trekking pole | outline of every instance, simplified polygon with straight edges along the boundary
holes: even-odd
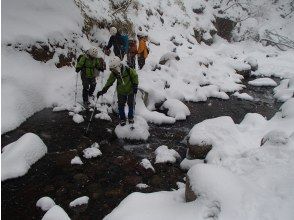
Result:
[[[76,108],[77,104],[77,91],[78,77],[78,72],[76,75],[76,80],[75,93],[75,101],[74,105]]]
[[[93,117],[96,109],[96,106],[98,99],[96,99],[93,111],[91,115],[90,120],[87,126],[86,133],[85,133],[87,136],[89,128]]]

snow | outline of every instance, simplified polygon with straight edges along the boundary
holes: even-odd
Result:
[[[84,196],[80,197],[76,199],[71,202],[70,202],[69,206],[72,207],[80,206],[81,205],[88,204],[89,198],[88,196]]]
[[[60,206],[56,205],[54,206],[46,212],[42,219],[43,220],[70,220],[69,216],[67,214]]]
[[[145,158],[141,160],[140,165],[144,167],[146,170],[149,169],[151,169],[154,173],[155,171],[155,170],[150,161],[146,158]]]
[[[284,102],[292,97],[293,97],[294,93],[294,88],[293,81],[294,83],[294,78],[290,78],[292,79],[286,79],[282,80],[278,86],[274,88],[274,97],[279,101]]]
[[[175,118],[177,120],[185,120],[188,115],[189,117],[190,113],[190,112],[188,108],[185,104],[180,101],[176,99],[167,99],[163,104],[161,108],[162,109],[168,109],[167,115],[168,115]]]
[[[79,124],[80,123],[84,122],[84,119],[82,115],[78,114],[74,114],[73,116],[73,120],[74,122]]]
[[[75,156],[71,161],[71,164],[74,165],[82,165],[83,163],[80,157],[79,156]]]
[[[135,186],[140,189],[144,189],[150,187],[148,185],[143,183],[140,183]]]
[[[244,99],[245,100],[252,101],[255,99],[253,97],[246,93],[242,93],[236,92],[232,95],[235,96],[239,99]]]
[[[55,202],[49,197],[43,197],[41,198],[37,201],[36,206],[40,208],[44,211],[48,211],[50,209],[54,206],[55,206]]]
[[[4,181],[4,180],[14,178],[25,175],[33,164],[43,157],[47,152],[47,148],[43,141],[36,135],[32,133],[26,133],[16,141],[12,143],[7,145],[2,149],[1,160],[1,180]]]
[[[290,118],[294,117],[294,110],[293,112],[294,106],[294,98],[292,98],[288,100],[280,107],[282,116],[284,118]]]
[[[186,170],[188,170],[193,166],[197,164],[204,163],[204,160],[196,159],[190,160],[186,158],[185,158],[180,164],[181,169]]]
[[[85,157],[87,159],[94,158],[102,155],[102,153],[99,148],[99,144],[97,143],[95,143],[90,146],[90,147],[83,150],[83,157]]]
[[[179,160],[180,156],[176,151],[172,149],[168,149],[168,147],[164,145],[163,145],[159,147],[155,150],[155,152],[156,158],[155,163],[166,163],[170,162],[171,163],[175,163],[178,158]]]
[[[104,112],[102,112],[97,114],[96,113],[95,118],[98,119],[109,121],[112,121],[111,117],[106,113]]]
[[[277,84],[273,79],[267,78],[258,78],[260,79],[256,79],[248,82],[249,85],[258,86],[277,86]]]
[[[135,116],[134,120],[134,124],[126,124],[125,126],[117,125],[115,129],[115,134],[116,134],[118,138],[124,139],[137,140],[147,140],[150,134],[148,130],[149,130],[149,127],[145,119],[139,116]],[[133,130],[132,128],[133,126]]]

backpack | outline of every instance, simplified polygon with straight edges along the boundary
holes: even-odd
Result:
[[[80,54],[77,59],[77,64],[80,60],[80,59],[85,55],[81,54]]]
[[[136,53],[137,51],[137,45],[135,40],[129,40],[129,52],[132,53]]]
[[[124,52],[127,53],[129,48],[129,44],[128,35],[121,35],[121,38],[123,43],[122,47]]]

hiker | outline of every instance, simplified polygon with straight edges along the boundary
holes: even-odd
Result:
[[[146,44],[147,39],[147,35],[143,34],[144,33],[139,33],[137,36],[139,41],[138,52],[137,50],[138,56],[138,61],[139,69],[142,69],[145,64],[145,61],[149,53],[149,51]]]
[[[135,59],[137,54],[137,44],[135,39],[130,39],[129,42],[129,49],[127,55],[127,63],[129,67],[135,69],[136,67],[136,63]]]
[[[137,92],[138,88],[138,76],[135,70],[124,65],[122,63],[119,57],[113,57],[110,61],[109,66],[111,73],[105,85],[102,90],[97,93],[97,98],[102,95],[106,93],[108,89],[112,86],[116,79],[117,80],[117,84],[116,88],[118,97],[118,107],[121,127],[126,125],[125,105],[127,102],[129,108],[128,115],[128,120],[129,124],[134,124],[134,112],[135,96]]]
[[[113,46],[114,49],[113,49],[115,56],[119,57],[122,61],[125,53],[124,48],[124,40],[121,34],[117,30],[115,27],[111,27],[110,30],[111,37],[110,38],[108,44],[104,49],[104,53],[108,55],[110,54],[110,48]]]
[[[97,48],[93,47],[89,49],[88,49],[85,54],[81,55],[80,56],[77,61],[76,70],[77,73],[81,71],[81,77],[83,88],[82,96],[84,105],[87,106],[90,104],[89,99],[89,97],[93,97],[91,98],[94,99],[93,93],[94,93],[96,86],[96,80],[97,72],[95,71],[104,71],[106,68],[104,61],[102,58],[97,58],[97,52],[98,54]]]

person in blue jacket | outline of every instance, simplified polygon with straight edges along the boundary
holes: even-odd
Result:
[[[109,55],[111,47],[113,46],[113,49],[115,56],[119,57],[122,61],[123,60],[125,53],[126,46],[125,45],[125,41],[123,37],[120,32],[119,33],[115,27],[111,27],[110,30],[111,37],[110,38],[108,44],[104,49],[105,54],[107,54]]]

